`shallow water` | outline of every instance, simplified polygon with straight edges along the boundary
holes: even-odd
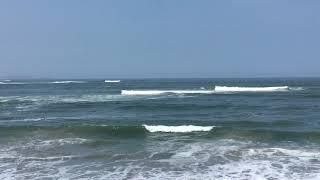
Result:
[[[0,179],[91,179],[295,179],[320,179],[320,79],[312,78],[300,79],[156,79],[111,81],[107,80],[24,80],[1,81],[0,89]]]

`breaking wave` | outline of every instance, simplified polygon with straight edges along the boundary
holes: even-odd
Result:
[[[120,80],[106,80],[103,82],[108,83],[120,83],[122,81]]]
[[[18,126],[10,125],[8,126],[4,125],[0,126],[0,130],[4,131],[2,133],[15,131],[18,132],[28,131],[29,132],[38,130],[40,126],[42,130],[61,131],[63,130],[64,132],[76,134],[103,134],[107,135],[126,136],[134,136],[147,135],[147,133],[157,133],[155,132],[164,133],[179,133],[202,132],[209,132],[213,130],[216,126],[208,126],[186,125],[169,126],[163,125],[129,125],[131,126],[123,125],[116,125],[94,124],[85,124],[81,125],[77,125],[65,127],[62,126],[58,127],[52,127],[35,125],[31,125],[27,127],[16,125]]]
[[[215,93],[240,92],[284,92],[292,90],[292,91],[303,90],[303,88],[299,87],[280,86],[276,87],[237,87],[219,86],[215,86],[215,90],[207,90],[202,87],[201,90],[122,90],[121,93],[123,95],[153,95],[170,94],[168,93],[177,94],[211,94]]]
[[[210,131],[216,126],[198,126],[190,125],[174,126],[156,125],[153,126],[149,125],[142,125],[150,132],[171,132],[178,133],[195,132],[206,131]]]
[[[267,92],[282,91],[286,91],[290,90],[288,86],[270,87],[237,87],[219,86],[215,86],[215,91],[218,92]]]

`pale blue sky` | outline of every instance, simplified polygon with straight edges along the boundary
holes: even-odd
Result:
[[[64,78],[135,78],[158,77],[223,77],[320,76],[320,0],[161,0],[30,0],[26,1],[16,0],[1,0],[0,5],[0,77]]]

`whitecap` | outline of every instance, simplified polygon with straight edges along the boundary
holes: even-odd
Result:
[[[150,132],[171,132],[178,133],[195,132],[206,131],[210,131],[216,126],[200,126],[188,125],[174,126],[156,125],[143,125],[147,131],[148,130]]]
[[[120,80],[106,80],[103,82],[108,83],[120,83],[122,81]]]
[[[215,91],[218,92],[266,92],[283,91],[288,91],[289,89],[289,87],[287,86],[269,87],[237,87],[219,86],[215,86]]]

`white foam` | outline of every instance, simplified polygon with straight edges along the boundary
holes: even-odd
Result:
[[[48,83],[58,84],[62,84],[75,83],[85,83],[85,81],[53,81],[55,82],[50,82]]]
[[[152,148],[148,148],[153,154],[159,152],[163,153],[168,152],[170,153],[175,152],[172,156],[157,160],[157,161],[165,164],[166,168],[162,167],[158,168],[148,169],[148,171],[141,171],[132,179],[221,179],[319,179],[320,175],[319,151],[315,148],[310,150],[308,146],[303,148],[294,147],[294,149],[282,147],[258,147],[251,142],[244,142],[224,139],[218,141],[196,142],[182,145],[177,141],[170,141],[170,139],[163,142],[152,142]],[[171,143],[167,144],[168,140]]]
[[[177,133],[194,132],[206,131],[210,131],[216,126],[198,126],[190,125],[174,126],[156,125],[153,126],[149,125],[142,125],[150,132],[173,132]]]
[[[120,83],[122,81],[120,80],[106,80],[103,82],[108,83]]]
[[[237,87],[219,86],[215,86],[215,91],[218,92],[266,92],[283,91],[288,91],[289,89],[289,87],[288,86],[270,87]]]
[[[57,161],[62,160],[60,161],[70,160],[75,158],[78,156],[53,156],[49,157],[29,157],[23,158],[24,162],[25,160],[30,161]]]
[[[40,140],[32,141],[29,143],[27,143],[27,146],[47,147],[51,148],[53,146],[61,146],[70,144],[71,145],[78,144],[82,144],[88,142],[90,142],[90,140],[82,138],[63,138],[65,139],[60,139],[44,140]]]
[[[33,179],[45,179],[49,178],[62,179],[139,179],[143,180],[174,179],[180,180],[191,179],[215,179],[219,180],[246,179],[250,180],[271,179],[320,179],[320,165],[319,161],[320,155],[319,148],[316,144],[309,146],[298,146],[293,144],[288,147],[269,145],[261,143],[228,139],[215,140],[205,139],[200,140],[194,137],[180,136],[171,137],[167,135],[165,140],[158,140],[158,136],[143,143],[143,150],[138,153],[135,151],[129,151],[124,154],[115,154],[111,157],[120,157],[113,159],[88,159],[92,156],[96,158],[95,153],[108,154],[108,150],[104,151],[97,150],[84,156],[77,153],[67,154],[60,154],[59,148],[52,147],[50,150],[58,150],[54,154],[46,149],[40,148],[44,154],[37,154],[30,152],[30,147],[25,149],[27,153],[23,153],[25,142],[20,142],[22,146],[7,148],[0,146],[0,179],[25,179],[26,177]],[[53,144],[66,141],[57,139]],[[72,144],[75,140],[67,141]],[[186,144],[185,140],[190,140]],[[80,138],[78,141],[83,142]],[[23,170],[16,170],[19,168]]]
[[[179,94],[210,94],[215,92],[216,91],[208,90],[122,90],[121,93],[123,95],[159,95],[168,93]]]

